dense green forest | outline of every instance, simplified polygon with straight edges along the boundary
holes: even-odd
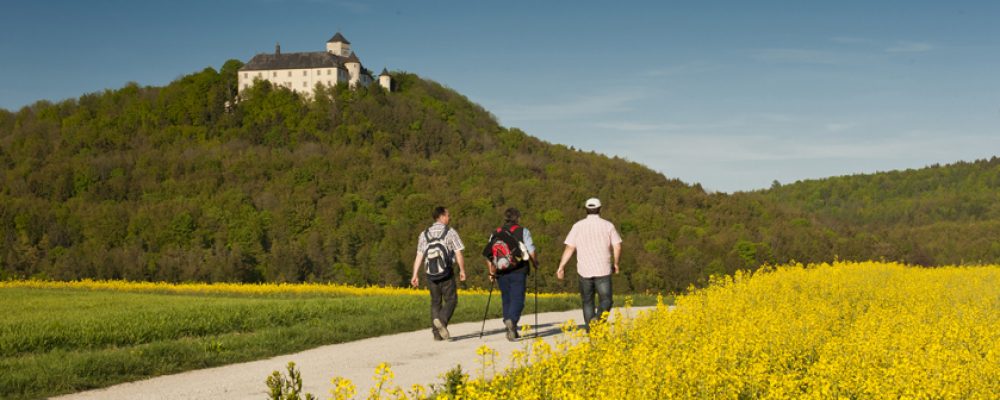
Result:
[[[517,129],[500,126],[490,113],[452,90],[409,73],[395,72],[392,93],[378,88],[317,87],[312,101],[262,81],[236,99],[236,71],[243,64],[231,59],[218,71],[210,67],[161,87],[133,85],[56,103],[41,101],[15,112],[0,110],[0,279],[32,277],[64,280],[82,278],[182,281],[333,281],[355,284],[406,285],[418,235],[431,221],[430,212],[435,205],[447,205],[468,249],[471,286],[489,285],[478,252],[506,208],[518,206],[540,249],[542,290],[571,290],[576,283],[556,281],[552,274],[571,224],[583,216],[582,201],[596,195],[605,203],[605,216],[617,224],[624,239],[623,272],[614,283],[622,290],[676,291],[705,281],[708,275],[792,260],[887,259],[925,265],[1000,261],[1000,201],[1000,159],[914,170],[802,182],[751,193],[713,194],[629,161],[544,142]]]

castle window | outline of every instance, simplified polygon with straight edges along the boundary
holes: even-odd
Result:
[[[291,77],[292,75],[292,71],[288,71],[288,77]]]
[[[276,77],[277,76],[277,72],[276,71],[272,73],[272,77]]]
[[[333,70],[329,69],[327,71],[327,75],[331,75],[332,72],[331,71]]]
[[[248,78],[248,73],[245,72],[243,75],[243,76],[245,79]]]
[[[302,85],[304,87],[308,87],[308,86],[307,82],[303,82]]]
[[[308,71],[303,70],[305,71],[303,71],[303,76],[307,76],[308,75]]]

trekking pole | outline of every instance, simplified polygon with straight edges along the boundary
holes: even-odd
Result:
[[[534,335],[537,339],[538,335],[538,302],[537,298],[538,294],[538,274],[539,272],[536,264],[534,279],[534,312],[535,316],[534,331]]]
[[[489,293],[488,299],[484,313],[483,321],[481,331],[479,338],[482,339],[485,329],[485,324],[487,317],[491,299],[492,295],[493,288],[495,283],[493,279],[491,279],[491,285]]]

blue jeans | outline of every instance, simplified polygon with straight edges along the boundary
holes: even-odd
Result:
[[[502,299],[503,319],[512,321],[516,330],[525,303],[526,283],[528,268],[520,268],[504,274],[497,274],[497,280],[501,293]]]
[[[582,299],[584,319],[589,330],[590,322],[595,318],[599,317],[605,312],[610,312],[613,305],[611,275],[587,278],[579,277],[580,291]],[[595,289],[599,298],[599,306],[595,313],[594,297]]]

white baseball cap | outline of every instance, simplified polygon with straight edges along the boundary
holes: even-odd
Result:
[[[597,198],[589,198],[585,203],[585,207],[589,209],[594,209],[599,208],[601,207],[601,203],[599,199]]]

